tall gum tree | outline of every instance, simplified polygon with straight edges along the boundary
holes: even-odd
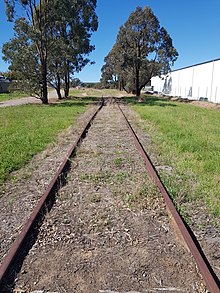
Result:
[[[6,8],[8,19],[13,21],[17,5],[21,6],[26,15],[22,22],[25,23],[26,28],[23,32],[24,25],[20,28],[21,18],[16,20],[15,25],[16,37],[4,45],[3,51],[5,60],[11,62],[11,68],[15,70],[20,70],[24,84],[26,80],[26,86],[32,86],[36,95],[38,95],[44,104],[48,103],[47,85],[48,81],[57,91],[58,97],[61,98],[60,86],[64,86],[65,97],[69,95],[70,77],[75,71],[79,71],[90,61],[86,56],[95,48],[89,44],[92,33],[98,29],[98,20],[95,12],[96,4],[96,0],[15,0],[5,0]],[[23,47],[29,50],[29,57],[34,65],[24,72],[24,65],[28,63],[28,59],[24,56]],[[35,78],[33,78],[33,72],[29,71],[34,71]]]
[[[49,30],[49,26],[51,22],[50,13],[50,0],[5,0],[6,8],[6,12],[9,21],[13,21],[15,16],[16,6],[20,5],[24,13],[22,14],[25,15],[26,13],[25,21],[23,17],[23,23],[26,23],[26,27],[28,27],[22,34],[26,33],[26,47],[29,46],[30,54],[32,51],[32,60],[36,61],[35,67],[37,68],[38,76],[37,80],[34,80],[33,79],[33,75],[32,71],[28,76],[28,72],[22,72],[21,76],[25,76],[27,83],[30,82],[34,87],[34,92],[42,101],[42,103],[47,104],[48,102],[47,79],[47,63],[49,42],[48,35]],[[12,53],[12,44],[7,43],[4,49],[5,57],[7,61],[7,46],[11,46],[11,60],[8,57],[8,61],[11,61],[12,64],[12,68],[16,69],[13,61],[20,58],[14,54],[20,55],[21,62],[26,62],[25,58],[22,60],[23,51],[21,46],[16,49],[13,56]],[[19,40],[20,35],[18,32],[19,19],[16,20],[15,31],[17,32],[17,38],[16,37],[11,41],[17,44],[21,43],[25,40]],[[34,70],[30,66],[30,70]],[[22,70],[21,66],[19,69]],[[22,28],[21,26],[20,32]],[[37,84],[33,81],[37,82]],[[17,31],[16,30],[17,25]]]
[[[90,39],[93,32],[97,30],[98,26],[98,19],[95,12],[97,0],[51,0],[52,5],[51,14],[53,18],[52,24],[50,27],[50,39],[54,41],[48,52],[48,82],[56,89],[58,97],[61,98],[61,86],[64,90],[64,96],[68,98],[70,85],[70,79],[74,74],[75,72],[79,72],[90,61],[87,56],[87,55],[96,48],[90,44]]]
[[[178,54],[172,43],[172,39],[164,28],[159,26],[160,24],[157,18],[152,11],[150,7],[147,6],[143,9],[139,6],[129,17],[125,24],[120,27],[115,46],[118,50],[111,50],[111,70],[113,71],[113,75],[117,74],[119,80],[123,80],[123,86],[127,91],[131,92],[137,96],[140,96],[141,91],[153,76],[168,72],[171,66],[177,58]],[[104,65],[103,72],[105,72],[105,68],[109,68],[109,58],[106,58],[106,64]],[[106,77],[103,75],[102,79]]]

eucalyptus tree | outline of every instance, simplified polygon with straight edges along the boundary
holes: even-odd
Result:
[[[117,68],[116,59],[117,61],[116,49],[116,45],[114,45],[114,46],[107,56],[104,58],[105,63],[103,66],[101,70],[102,74],[101,79],[101,84],[105,87],[109,87],[110,85],[114,85],[116,88],[118,85],[118,76],[116,68]]]
[[[62,65],[64,76],[64,89],[65,97],[67,97],[69,93],[70,82],[70,78],[75,72],[79,72],[90,61],[87,57],[88,54],[96,48],[90,44],[90,39],[93,32],[97,30],[98,26],[98,21],[97,16],[95,12],[96,4],[97,0],[81,0],[75,1],[63,0],[57,2],[58,9],[60,9],[61,2],[63,2],[63,11],[60,24],[60,28],[57,30],[59,33],[62,40],[62,52],[63,50],[62,59]],[[65,25],[62,25],[64,21]]]
[[[17,84],[21,89],[25,89],[26,91],[39,98],[42,98],[42,78],[41,66],[39,61],[38,54],[36,47],[33,43],[29,41],[29,33],[30,27],[24,18],[20,18],[15,21],[14,29],[15,33],[15,37],[8,42],[4,44],[2,49],[3,55],[3,59],[11,64],[9,69],[17,72]]]
[[[101,78],[101,82],[103,86],[111,84],[113,84],[120,90],[124,89],[124,90],[128,91],[126,87],[125,86],[125,80],[128,76],[129,74],[130,73],[126,71],[125,65],[124,67],[125,61],[125,56],[122,51],[117,42],[116,42],[113,47],[111,51],[109,53],[104,59],[105,63],[102,68],[101,71],[102,73]]]
[[[43,103],[48,104],[47,89],[47,81],[57,90],[59,98],[61,96],[60,90],[63,85],[64,87],[65,96],[68,96],[70,84],[70,77],[75,71],[79,71],[90,61],[86,56],[95,48],[90,43],[90,38],[93,32],[97,30],[98,24],[97,16],[95,12],[96,4],[96,0],[14,0],[5,0],[8,19],[12,21],[15,15],[16,5],[20,5],[25,13],[27,17],[15,20],[15,36],[12,40],[5,44],[3,48],[4,58],[11,63],[11,69],[19,70],[25,86],[34,89],[35,94],[39,96]],[[31,66],[28,67],[29,62]]]
[[[131,14],[125,24],[120,27],[115,46],[114,54],[111,56],[115,61],[110,60],[113,65],[113,69],[112,79],[114,74],[117,74],[119,79],[123,80],[124,88],[140,97],[141,89],[148,83],[153,76],[168,72],[171,66],[177,58],[178,54],[172,43],[172,40],[168,33],[160,24],[157,18],[152,11],[147,5],[144,9],[137,7],[136,11]],[[106,58],[106,63],[103,69],[109,66],[109,58]]]
[[[7,61],[11,62],[11,68],[20,71],[24,86],[30,89],[30,86],[34,86],[31,92],[39,97],[45,105],[48,103],[47,83],[47,70],[48,50],[50,45],[49,38],[49,28],[52,20],[51,9],[51,1],[47,0],[5,0],[7,17],[8,15],[8,20],[13,21],[15,17],[17,5],[20,5],[20,10],[25,17],[16,19],[14,30],[15,30],[15,37],[9,42],[4,45],[3,52]],[[18,67],[18,59],[23,64]],[[10,57],[7,50],[7,49],[10,46]],[[15,48],[13,55],[13,44]]]
[[[54,22],[50,29],[50,39],[55,41],[54,42],[49,51],[48,66],[48,81],[56,90],[59,98],[61,98],[61,88],[63,88],[65,97],[69,96],[70,81],[75,72],[79,72],[90,61],[87,56],[95,47],[90,44],[90,39],[93,32],[97,30],[98,26],[98,19],[95,12],[96,4],[96,0],[52,0],[53,4],[53,14]]]

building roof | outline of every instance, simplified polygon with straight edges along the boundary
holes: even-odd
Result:
[[[207,63],[216,62],[214,61],[219,61],[220,59],[220,58],[216,58],[218,59],[215,59],[203,62],[188,66],[173,70],[170,71],[173,72],[181,70],[192,67],[205,64]]]

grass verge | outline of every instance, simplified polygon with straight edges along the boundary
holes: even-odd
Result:
[[[146,97],[144,103],[138,103],[135,98],[126,99],[140,115],[142,119],[144,129],[151,135],[154,150],[161,164],[172,166],[173,170],[171,175],[162,170],[160,174],[174,201],[180,204],[188,201],[192,201],[197,199],[205,201],[211,213],[216,216],[220,216],[220,130],[219,126],[220,116],[220,111],[216,110],[197,107],[189,104],[168,101],[162,98],[152,97]]]
[[[20,168],[31,159],[33,155],[42,150],[46,147],[46,145],[56,140],[57,134],[64,129],[65,129],[72,125],[77,116],[85,110],[87,104],[91,102],[89,99],[79,99],[72,101],[65,101],[59,104],[53,105],[30,105],[2,108],[0,110],[0,138],[1,136],[0,145],[0,183],[3,183],[8,177],[11,172]]]
[[[17,92],[19,91],[14,91],[10,93],[0,93],[0,102],[6,101],[9,100],[18,99],[23,97],[27,97],[28,95],[27,93]]]
[[[121,96],[124,94],[126,94],[126,92],[122,92],[116,89],[100,89],[86,88],[83,88],[79,89],[71,89],[70,92],[70,96],[87,97],[85,96],[94,97],[111,96],[118,97],[116,96]]]

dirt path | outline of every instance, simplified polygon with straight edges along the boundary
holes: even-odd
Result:
[[[23,98],[11,100],[0,102],[0,108],[3,108],[11,106],[16,106],[28,104],[42,104],[42,103],[39,99],[32,97],[25,97]],[[49,101],[52,101],[57,100],[56,90],[52,90],[48,92],[48,97]]]
[[[108,105],[99,113],[75,157],[72,169],[67,179],[67,185],[60,190],[53,208],[41,228],[37,241],[24,262],[21,272],[18,276],[14,292],[65,292],[90,293],[161,292],[206,292],[191,255],[184,249],[177,239],[169,222],[164,204],[154,185],[148,177],[142,162],[135,149],[127,129],[120,113],[115,105]]]

